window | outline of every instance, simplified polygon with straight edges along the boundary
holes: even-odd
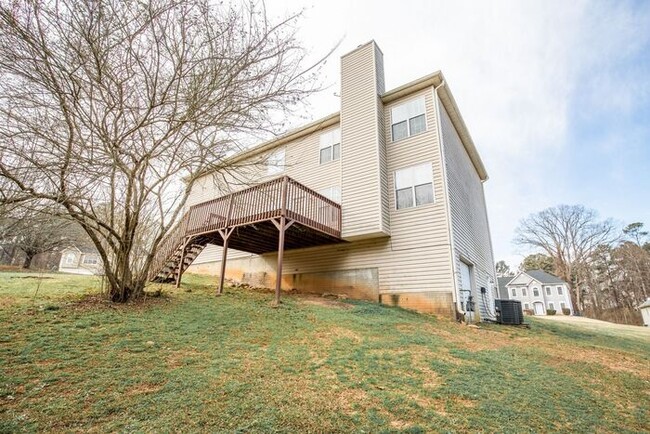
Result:
[[[273,175],[284,172],[285,160],[285,149],[281,148],[276,150],[270,154],[267,160],[267,175]]]
[[[341,141],[340,136],[340,129],[339,128],[323,134],[320,137],[320,165],[331,161],[339,160],[340,156],[340,146]]]
[[[95,256],[85,256],[83,262],[84,264],[95,265],[98,263],[97,257]]]
[[[551,287],[547,286],[546,288],[545,286],[546,295],[549,296],[551,295]]]
[[[517,293],[516,295],[516,288],[512,288],[511,292],[513,297],[516,297]]]
[[[75,259],[75,254],[73,253],[68,253],[66,256],[66,264],[69,265],[73,264]]]
[[[535,297],[539,297],[540,293],[539,294],[539,289],[536,287],[534,287],[533,290],[533,294]]]
[[[400,209],[423,205],[434,201],[434,197],[432,177],[432,171],[430,162],[419,165],[399,170],[395,172],[395,180],[396,208]]]
[[[524,287],[522,287],[522,296],[527,296],[527,289]]]
[[[529,308],[529,303],[524,303],[524,309],[528,310]]]
[[[562,310],[566,309],[566,303],[564,302],[560,302],[560,306]]]
[[[559,295],[563,295],[563,290],[562,286],[557,286],[557,294]]]
[[[422,96],[418,98],[395,107],[391,109],[391,122],[392,140],[395,141],[426,131],[426,117],[425,98]]]
[[[554,303],[553,302],[549,302],[548,305],[548,309],[551,310],[555,310],[554,305]]]
[[[341,200],[341,191],[339,186],[333,186],[318,191],[318,193],[322,195],[335,202],[340,204]]]

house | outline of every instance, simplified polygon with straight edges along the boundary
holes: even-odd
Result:
[[[436,72],[388,91],[384,90],[383,53],[373,40],[341,57],[341,110],[235,156],[228,162],[242,167],[236,180],[231,174],[206,173],[191,190],[184,218],[162,243],[152,265],[151,280],[179,282],[183,271],[220,276],[220,289],[224,278],[276,289],[276,301],[280,296],[280,288],[315,293],[340,294],[452,317],[470,312],[473,318],[491,318],[497,286],[483,184],[489,177],[442,72]]]
[[[641,311],[643,322],[646,327],[650,327],[650,296],[645,302],[638,306],[638,309]]]
[[[91,275],[97,275],[102,274],[103,270],[101,259],[96,249],[92,247],[80,246],[69,246],[61,251],[61,258],[59,264],[59,271],[65,273]]]
[[[573,312],[569,289],[569,285],[564,281],[556,276],[541,270],[530,270],[522,272],[513,277],[498,277],[499,295],[500,299],[509,299],[521,301],[523,310],[532,310],[535,315],[546,315],[548,310],[554,311],[558,314],[564,314],[566,308],[571,315]]]

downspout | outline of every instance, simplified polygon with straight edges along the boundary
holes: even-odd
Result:
[[[456,307],[456,313],[461,312],[458,297],[457,264],[456,264],[454,240],[451,213],[450,191],[448,183],[444,147],[444,143],[441,124],[441,117],[440,104],[438,96],[438,89],[447,84],[443,79],[440,84],[433,89],[433,96],[435,101],[436,113],[436,123],[440,148],[440,154],[443,179],[446,195],[446,202],[448,230],[448,234],[450,242],[450,254],[452,273],[453,290],[452,293],[452,300]]]

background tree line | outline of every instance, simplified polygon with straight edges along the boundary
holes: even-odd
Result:
[[[610,219],[600,220],[596,212],[581,205],[561,205],[532,214],[521,221],[517,229],[514,242],[522,247],[531,248],[537,252],[527,256],[519,266],[519,271],[541,269],[556,275],[570,284],[573,305],[576,312],[590,317],[628,324],[641,324],[641,316],[636,307],[650,296],[650,242],[649,233],[641,222],[631,223],[621,229]],[[498,275],[506,276],[515,274],[504,261],[499,261],[496,265]]]

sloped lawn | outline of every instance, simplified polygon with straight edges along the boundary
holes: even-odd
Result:
[[[39,294],[34,296],[38,278],[25,278],[25,273],[0,273],[0,431],[186,432],[199,431],[256,432],[385,432],[475,431],[522,432],[574,431],[585,432],[641,432],[650,426],[650,341],[630,338],[613,339],[585,331],[576,333],[562,325],[534,321],[530,330],[486,325],[476,329],[428,316],[365,302],[331,301],[315,297],[285,296],[282,307],[271,308],[271,294],[229,289],[223,297],[212,296],[215,278],[189,276],[180,291],[164,285],[163,296],[140,303],[118,307],[84,295],[98,292],[101,283],[95,278],[59,275],[41,276]]]

